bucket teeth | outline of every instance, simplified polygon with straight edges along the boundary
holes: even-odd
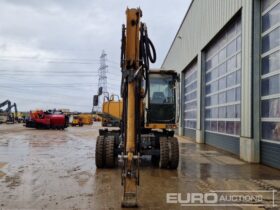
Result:
[[[137,197],[136,193],[125,193],[122,201],[122,207],[127,208],[132,208],[137,207]]]

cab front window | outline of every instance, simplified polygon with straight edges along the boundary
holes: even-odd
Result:
[[[150,75],[150,103],[153,104],[173,104],[174,102],[174,92],[175,94],[174,87],[174,80],[172,75]]]
[[[148,123],[175,123],[176,104],[175,103],[175,85],[176,81],[174,75],[166,74],[161,74],[150,74],[149,91],[149,97],[147,115]]]

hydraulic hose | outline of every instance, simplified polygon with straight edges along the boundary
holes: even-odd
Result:
[[[140,75],[135,78],[136,82],[135,90],[136,96],[135,110],[138,110],[135,116],[135,120],[136,130],[140,130],[141,128],[140,110],[140,106],[141,98],[145,97],[149,88],[149,76],[150,62],[155,64],[156,60],[156,51],[154,46],[151,40],[149,39],[146,26],[145,24],[141,23],[140,32],[140,46],[139,58],[140,66],[142,66],[142,70]],[[125,58],[126,38],[126,33],[125,35],[126,29],[124,25],[122,27],[121,50],[120,65],[122,69],[121,88],[120,92],[123,99],[123,104],[124,110],[123,108],[122,119],[126,119],[127,115],[127,95],[128,79],[128,75],[124,72],[129,69],[127,69]],[[126,132],[125,128],[126,128],[125,120],[123,120],[122,127],[121,125],[123,139],[126,139]],[[138,152],[139,151],[141,135],[141,132],[138,132],[137,139],[138,139],[136,147]],[[145,89],[144,94],[141,94],[141,84],[143,79],[145,82]]]
[[[145,90],[143,95],[141,95],[141,98],[144,98],[146,95],[149,88],[149,71],[150,65],[149,67],[149,62],[154,63],[156,62],[156,51],[154,46],[151,40],[149,39],[147,29],[144,23],[141,24],[140,35],[140,60],[143,67],[143,76],[142,76],[145,81]]]
[[[125,30],[125,25],[122,25],[122,33],[121,44],[121,48],[120,65],[121,69],[124,70],[125,68],[125,53],[126,39],[125,32],[126,28]],[[126,82],[124,74],[122,72],[121,85],[121,91],[120,89],[121,94],[120,94],[123,99],[124,96],[125,89],[126,85],[125,87],[125,82]]]
[[[140,59],[144,68],[149,70],[149,62],[155,63],[156,61],[156,51],[154,46],[151,40],[149,39],[147,29],[144,23],[141,24],[140,35]]]

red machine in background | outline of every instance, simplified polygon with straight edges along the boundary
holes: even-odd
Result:
[[[64,115],[62,112],[58,112],[54,110],[49,110],[44,112],[43,110],[37,110],[33,112],[30,112],[30,116],[29,119],[26,120],[26,124],[25,126],[30,128],[45,129],[63,129],[67,128],[69,124],[69,120],[68,116]]]

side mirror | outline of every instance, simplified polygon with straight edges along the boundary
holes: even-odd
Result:
[[[98,102],[99,96],[98,95],[94,95],[93,98],[93,106],[98,106],[98,104],[99,100]]]
[[[102,95],[103,91],[103,88],[101,87],[99,87],[98,92],[98,96]]]

